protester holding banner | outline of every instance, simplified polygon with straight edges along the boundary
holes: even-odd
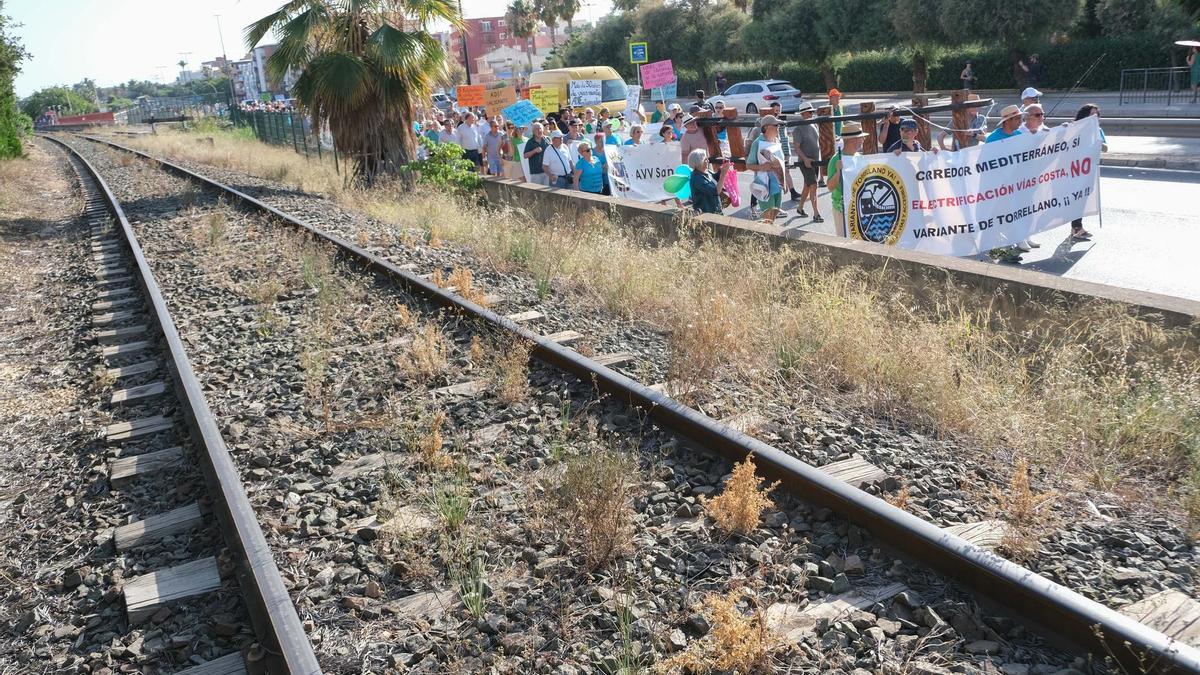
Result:
[[[606,164],[593,153],[591,144],[584,140],[579,146],[579,161],[574,170],[574,181],[580,191],[596,194],[602,194],[604,190]]]
[[[862,129],[859,123],[851,121],[843,124],[843,147],[832,156],[827,165],[827,186],[830,192],[832,204],[836,235],[842,237],[847,236],[843,198],[843,161],[845,156],[853,157],[861,154],[863,143],[867,135]]]
[[[999,127],[991,132],[986,138],[985,143],[991,143],[1001,141],[1019,135],[1022,121],[1022,115],[1021,110],[1016,104],[1007,106],[1001,110],[1001,122]]]
[[[917,137],[918,133],[918,126],[916,120],[909,118],[904,118],[899,122],[900,136],[900,140],[887,149],[897,155],[899,155],[904,152],[923,152],[925,151]],[[939,150],[935,147],[931,149],[935,153]]]
[[[900,139],[900,129],[899,125],[901,120],[900,110],[895,106],[890,106],[886,115],[879,124],[877,137],[880,142],[880,147],[885,151],[890,150]]]
[[[939,133],[936,143],[941,149],[957,151],[964,148],[973,147],[983,142],[986,137],[986,116],[979,113],[978,108],[968,108],[967,112],[968,120],[965,131],[967,136],[966,144],[960,143],[958,136],[953,129],[945,129]],[[978,94],[972,93],[967,96],[968,102],[981,100]],[[948,137],[951,141],[951,148],[946,148],[945,141]]]
[[[689,179],[693,205],[696,212],[701,213],[722,214],[720,195],[724,189],[725,176],[730,169],[731,163],[722,158],[718,158],[720,167],[716,175],[710,171],[711,166],[707,151],[703,149],[697,148],[690,152],[686,162],[692,172]]]
[[[674,127],[669,124],[664,124],[659,130],[659,143],[669,143],[674,141],[675,139]]]
[[[535,183],[549,186],[549,179],[543,169],[543,159],[544,153],[549,144],[544,136],[544,126],[539,122],[534,122],[533,127],[533,135],[525,145],[523,156],[529,162],[529,181]]]
[[[520,128],[510,122],[506,122],[507,147],[504,177],[509,179],[524,180],[525,176],[522,166],[523,152],[526,142]]]
[[[1072,221],[1071,226],[1071,239],[1074,241],[1089,241],[1092,237],[1091,233],[1084,229],[1082,218],[1077,218]],[[1089,103],[1082,106],[1077,112],[1074,119],[1077,122],[1094,117],[1100,118],[1100,109],[1095,103]],[[1106,137],[1102,128],[1098,130],[1101,142],[1101,153],[1107,152],[1108,148],[1106,142]]]
[[[681,163],[686,163],[690,155],[693,150],[707,148],[707,140],[698,125],[697,119],[691,116],[686,116],[683,121],[684,133],[680,139],[681,147]]]
[[[630,146],[638,146],[643,144],[642,137],[644,133],[644,127],[640,124],[634,124],[630,130],[630,138],[625,141],[623,145]]]

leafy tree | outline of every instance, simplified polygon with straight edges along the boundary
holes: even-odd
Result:
[[[274,29],[280,45],[266,63],[270,76],[281,79],[290,68],[300,72],[293,91],[300,104],[311,114],[315,128],[328,122],[337,150],[350,156],[356,178],[370,182],[383,173],[398,173],[414,156],[415,140],[412,124],[417,107],[427,101],[435,81],[445,72],[446,55],[439,41],[428,32],[429,24],[445,21],[462,30],[463,23],[454,5],[447,0],[291,0],[245,29],[246,43],[252,47]],[[410,24],[392,22],[399,13],[412,18]]]
[[[742,31],[742,44],[749,55],[774,67],[786,62],[812,63],[820,68],[827,87],[836,87],[836,75],[832,65],[834,56],[852,47],[856,52],[892,45],[893,35],[887,0],[788,0],[782,3],[758,1],[753,8],[753,19]],[[807,39],[796,39],[795,35],[805,35]]]
[[[613,66],[628,82],[637,75],[625,56],[630,35],[636,32],[636,18],[633,12],[623,12],[610,15],[601,19],[595,27],[581,36],[573,36],[571,41],[556,50],[555,60],[560,62],[562,66],[573,66],[607,64]]]
[[[1147,32],[1157,35],[1161,41],[1171,41],[1185,36],[1188,32],[1190,21],[1182,4],[1171,0],[1099,0],[1095,7],[1095,16],[1102,33],[1107,36],[1118,37],[1131,33]]]
[[[640,0],[614,0],[613,4],[615,9],[621,12],[634,12],[639,8]]]
[[[954,34],[960,36],[958,42],[976,40],[997,43],[1007,47],[1016,47],[1023,43],[1033,41],[1057,31],[1064,31],[1070,28],[1080,13],[1082,0],[1063,0],[1056,2],[1047,2],[1043,0],[1011,0],[1005,3],[997,3],[990,0],[938,0],[937,7],[941,29],[944,34]]]
[[[894,0],[889,14],[899,44],[905,48],[911,59],[913,74],[913,92],[920,93],[925,91],[928,77],[928,59],[940,45],[952,45],[962,41],[962,31],[945,31],[941,23],[941,10],[936,0]]]
[[[531,3],[524,0],[515,0],[506,9],[506,21],[512,34],[523,39],[526,45],[526,51],[530,68],[532,69],[532,49],[529,44],[530,38],[536,33],[538,19],[535,8]]]
[[[23,152],[21,138],[31,130],[30,118],[25,115],[18,109],[16,97],[13,88],[13,81],[20,68],[20,63],[29,56],[15,36],[9,35],[7,29],[12,20],[3,13],[4,0],[0,0],[0,158],[10,158],[20,156]]]
[[[84,98],[95,103],[99,101],[97,88],[93,79],[85,78],[72,86],[72,91]]]
[[[702,81],[707,81],[710,67],[715,63],[741,60],[745,56],[741,46],[741,33],[748,20],[745,14],[726,0],[713,2],[677,3],[644,6],[637,14],[637,36],[652,44],[653,60],[671,59],[675,67],[698,72]],[[621,55],[626,49],[622,46]]]
[[[56,86],[39,90],[22,101],[21,108],[29,117],[35,119],[42,116],[48,109],[55,108],[61,115],[72,114],[81,114],[93,112],[99,110],[94,102],[84,98],[65,86]]]

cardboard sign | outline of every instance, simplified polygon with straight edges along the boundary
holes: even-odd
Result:
[[[500,88],[490,89],[485,92],[484,99],[484,103],[488,115],[493,116],[500,113],[503,108],[516,102],[516,94],[513,88],[505,86]]]
[[[503,108],[502,113],[507,121],[511,121],[514,125],[520,127],[526,126],[535,121],[543,117],[542,112],[533,103],[528,100],[521,100],[509,106]]]
[[[665,86],[652,88],[652,99],[656,101],[666,101],[677,97],[677,80],[673,80]]]
[[[476,85],[462,85],[458,86],[456,91],[457,99],[457,105],[461,107],[479,107],[484,105],[485,85],[480,84]]]
[[[660,87],[671,83],[676,80],[671,60],[658,61],[640,66],[642,81],[642,86],[651,88]]]
[[[602,103],[602,86],[600,80],[571,80],[569,86],[569,101],[572,106],[584,106]]]
[[[557,88],[544,88],[531,89],[529,93],[529,100],[541,111],[546,114],[559,112],[559,92]]]

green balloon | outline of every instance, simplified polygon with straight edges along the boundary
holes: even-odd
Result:
[[[665,179],[663,186],[665,191],[670,194],[678,193],[689,181],[689,177],[678,174],[675,174]]]

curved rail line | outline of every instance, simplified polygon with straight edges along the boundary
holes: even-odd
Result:
[[[42,136],[66,149],[69,159],[79,168],[82,187],[89,198],[99,197],[118,222],[125,241],[137,266],[137,279],[148,307],[164,338],[170,358],[168,368],[175,393],[193,437],[200,446],[201,466],[225,542],[238,558],[238,578],[255,631],[267,653],[265,664],[269,672],[293,675],[318,675],[321,670],[242,484],[239,472],[233,462],[186,354],[184,347],[155,278],[120,204],[94,166],[72,148],[58,139]]]
[[[1200,673],[1200,651],[1180,642],[1012,562],[976,546],[874,496],[826,474],[787,453],[740,432],[638,382],[531,331],[498,314],[443,289],[353,244],[231,187],[168,161],[98,137],[80,136],[90,141],[148,159],[172,172],[233,197],[251,207],[264,211],[334,247],[342,256],[442,305],[514,334],[533,344],[532,356],[637,407],[643,408],[659,425],[737,462],[752,454],[760,471],[803,499],[827,507],[868,530],[901,555],[938,570],[979,595],[998,603],[1032,626],[1082,652],[1112,659],[1131,672]]]

